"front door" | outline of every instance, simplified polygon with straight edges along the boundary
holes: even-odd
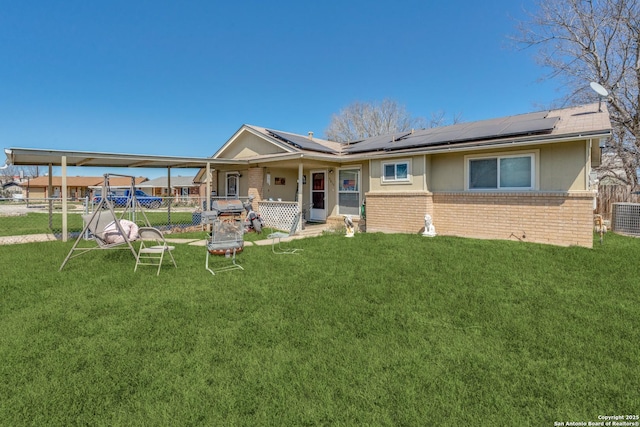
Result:
[[[309,220],[314,221],[326,221],[326,171],[311,171],[311,193],[310,200],[312,204],[310,210],[310,216]]]
[[[226,194],[227,198],[238,198],[238,186],[239,176],[237,172],[227,173],[226,178],[227,183],[226,188]]]

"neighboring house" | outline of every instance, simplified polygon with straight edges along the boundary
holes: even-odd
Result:
[[[45,198],[61,198],[62,178],[58,176],[51,176],[51,190],[49,190],[49,176],[42,176],[33,178],[20,184],[23,190],[24,197],[32,199]],[[92,189],[96,188],[101,188],[104,178],[100,177],[77,176],[75,177],[67,177],[67,197],[73,200],[77,200],[88,196],[93,197]],[[110,177],[110,186],[115,187],[120,186],[125,187],[131,185],[131,178],[125,177]],[[135,177],[135,184],[141,183],[147,180],[145,177]]]
[[[600,139],[610,137],[611,124],[605,106],[600,112],[597,104],[539,112],[376,137],[349,144],[341,144],[306,136],[244,124],[211,158],[217,169],[211,171],[212,190],[219,196],[236,197],[252,195],[262,216],[269,217],[303,209],[306,220],[341,223],[345,214],[359,220],[362,204],[366,202],[366,232],[391,232],[418,233],[423,229],[425,214],[431,215],[438,234],[478,238],[507,239],[563,245],[592,246],[594,195],[590,173],[600,162]],[[207,182],[204,169],[196,176],[196,182]]]
[[[170,183],[171,189],[170,194],[177,200],[187,201],[191,198],[195,198],[200,197],[200,185],[194,182],[194,177],[176,176],[172,176],[170,179]],[[141,189],[150,195],[156,196],[167,197],[168,193],[169,181],[168,177],[160,177],[146,181],[137,187]]]
[[[8,181],[3,183],[2,184],[2,190],[4,197],[16,199],[23,199],[22,188],[19,182],[13,181]]]

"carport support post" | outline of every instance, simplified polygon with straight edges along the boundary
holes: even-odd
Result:
[[[53,214],[53,187],[52,180],[53,178],[52,165],[53,164],[49,163],[48,168],[48,183],[47,194],[46,192],[48,202],[49,224],[49,229],[52,230],[53,228],[53,220],[52,222]]]
[[[170,228],[171,226],[171,206],[172,202],[171,183],[171,167],[168,167],[167,170],[168,174],[167,179],[167,186],[168,204],[168,224]]]
[[[62,201],[62,241],[67,243],[67,235],[68,231],[67,224],[67,217],[68,213],[67,208],[67,157],[63,155],[61,160],[62,184],[62,189],[61,193]]]

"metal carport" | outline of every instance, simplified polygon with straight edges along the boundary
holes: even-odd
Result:
[[[5,152],[6,156],[6,165],[25,166],[49,166],[49,185],[51,194],[52,180],[52,166],[61,166],[62,188],[62,194],[67,194],[67,167],[71,166],[100,167],[154,168],[166,168],[168,175],[168,184],[170,186],[171,168],[206,168],[206,180],[207,194],[211,194],[211,172],[212,168],[228,165],[245,165],[248,161],[194,157],[170,156],[79,151],[22,148],[6,148]],[[67,198],[62,197],[62,231],[63,241],[67,241]]]

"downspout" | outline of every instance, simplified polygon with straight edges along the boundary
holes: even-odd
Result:
[[[427,182],[427,154],[423,155],[423,189],[426,191],[428,191]]]

